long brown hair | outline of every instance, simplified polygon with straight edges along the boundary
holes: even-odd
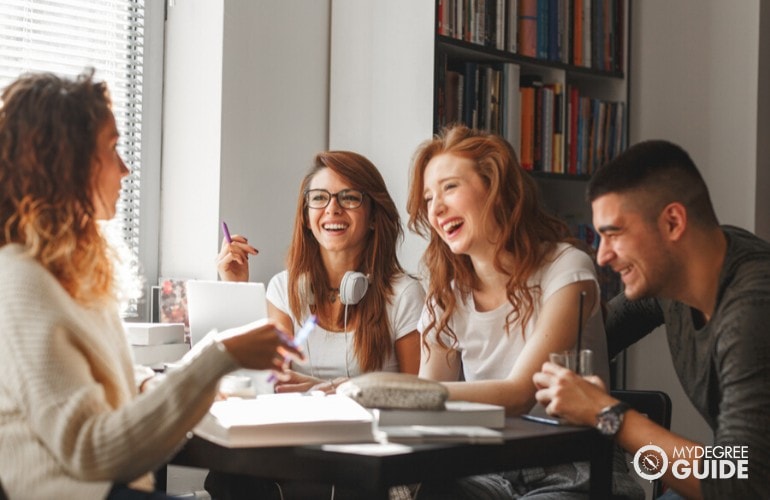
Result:
[[[315,156],[314,164],[302,181],[298,198],[293,236],[287,259],[289,278],[289,304],[294,318],[300,318],[306,307],[316,308],[327,300],[327,294],[323,292],[331,288],[324,268],[319,245],[308,226],[307,208],[305,204],[305,193],[315,175],[324,168],[329,168],[345,180],[352,188],[365,192],[365,203],[369,203],[371,231],[367,239],[356,270],[370,276],[369,290],[359,304],[350,307],[349,328],[355,328],[354,351],[363,371],[373,371],[381,368],[392,350],[390,331],[391,326],[387,314],[387,304],[392,301],[393,289],[391,284],[394,277],[403,272],[397,257],[397,243],[403,236],[399,214],[380,173],[368,159],[356,153],[344,151],[326,151]],[[342,326],[342,317],[335,319],[337,325]]]
[[[430,225],[427,207],[423,194],[425,169],[432,158],[442,154],[448,154],[473,161],[475,171],[489,190],[483,209],[483,219],[493,218],[501,233],[495,241],[494,267],[500,272],[508,274],[507,295],[513,309],[506,319],[506,332],[514,321],[520,320],[522,328],[532,316],[539,288],[528,286],[528,279],[537,271],[559,243],[569,239],[569,230],[565,223],[545,212],[541,204],[536,183],[520,166],[512,146],[499,136],[475,130],[460,125],[445,129],[439,134],[419,146],[413,160],[407,209],[409,214],[409,229],[430,239],[421,261],[430,274],[427,298],[430,320],[426,329],[447,333],[453,345],[458,340],[448,323],[456,308],[456,296],[451,284],[465,297],[477,285],[475,272],[469,256],[454,254]],[[513,264],[502,259],[503,254],[512,256]],[[442,347],[449,348],[442,339],[439,334],[438,341]],[[436,313],[437,308],[443,312],[439,318]]]
[[[66,291],[78,302],[92,305],[115,297],[112,262],[108,247],[97,226],[92,198],[92,183],[97,134],[109,117],[111,104],[106,84],[92,81],[93,71],[89,71],[70,81],[48,73],[23,75],[3,91],[0,112],[0,247],[14,242],[23,245],[28,253],[52,273]]]

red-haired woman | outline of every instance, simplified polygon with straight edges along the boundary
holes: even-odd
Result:
[[[607,384],[608,366],[605,334],[599,305],[600,295],[594,265],[589,255],[572,245],[567,226],[543,210],[535,182],[519,165],[513,148],[501,137],[456,125],[421,145],[414,156],[408,203],[410,229],[430,239],[422,261],[429,274],[427,302],[419,328],[422,334],[421,377],[442,381],[448,387],[451,399],[491,403],[504,406],[509,417],[533,411],[536,389],[531,379],[553,352],[575,349],[580,317],[583,322],[583,348],[594,350],[593,369]],[[439,495],[472,495],[474,488],[480,487],[504,499],[526,491],[544,493],[557,490],[562,497],[587,496],[587,466],[576,464],[538,470],[480,477],[474,480],[423,486],[421,498],[438,487]],[[580,294],[584,294],[582,317]]]
[[[313,165],[302,181],[297,204],[293,236],[287,259],[287,269],[273,277],[268,286],[268,315],[287,331],[296,333],[311,313],[318,317],[318,328],[301,344],[306,356],[305,364],[294,363],[288,379],[277,381],[276,392],[305,391],[313,387],[331,391],[344,379],[366,372],[383,371],[417,374],[420,352],[417,325],[424,302],[424,292],[419,282],[405,273],[397,259],[397,244],[403,235],[398,212],[380,173],[369,160],[358,154],[345,151],[329,151],[316,154]],[[232,236],[232,243],[224,242],[218,258],[219,275],[225,280],[244,281],[248,279],[248,256],[257,252],[242,236]],[[358,302],[347,306],[342,302],[352,302],[340,288],[343,278],[349,271],[361,273],[368,281],[368,290]]]

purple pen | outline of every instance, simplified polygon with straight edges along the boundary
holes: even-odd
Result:
[[[232,243],[232,241],[230,233],[227,225],[225,221],[222,221],[221,226],[222,224],[222,228],[226,242],[228,243]]]

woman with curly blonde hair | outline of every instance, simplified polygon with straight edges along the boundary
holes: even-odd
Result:
[[[185,436],[204,415],[213,401],[220,377],[240,366],[257,369],[282,368],[285,356],[300,355],[289,339],[270,322],[237,328],[205,341],[194,355],[184,358],[182,366],[139,396],[131,354],[117,308],[117,287],[110,248],[103,238],[98,221],[114,217],[122,179],[129,172],[116,149],[118,134],[106,85],[85,74],[73,81],[50,74],[32,74],[21,77],[3,90],[0,113],[0,338],[0,483],[10,498],[167,498],[154,492],[151,472],[165,462],[185,441]]]

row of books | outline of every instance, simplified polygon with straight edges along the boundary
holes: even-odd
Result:
[[[506,30],[508,14],[512,2],[515,6],[515,0],[466,0],[439,0],[437,12],[437,22],[439,34],[500,50],[506,50],[507,35]]]
[[[520,84],[521,136],[519,153],[522,167],[528,170],[575,175],[589,175],[626,148],[625,119],[625,103],[597,99],[582,95],[577,87],[567,85],[566,92],[562,83],[545,83],[538,77],[522,77]]]
[[[437,122],[440,128],[458,122],[503,136],[515,147],[523,168],[533,171],[576,175],[589,174],[625,148],[625,107],[623,103],[593,99],[581,94],[576,86],[544,82],[540,76],[522,75],[520,67],[514,63],[496,64],[454,61],[446,58],[439,63],[437,91]]]
[[[607,101],[580,95],[576,88],[572,87],[568,89],[569,97],[567,108],[567,173],[574,174],[591,174],[602,165],[616,156],[626,148],[625,117],[625,104],[621,102]]]
[[[625,0],[439,0],[437,32],[441,35],[525,56],[611,72],[622,72],[624,61],[623,51],[624,33],[623,29]]]
[[[504,136],[515,148],[520,144],[519,133],[520,124],[519,111],[519,89],[520,67],[515,64],[492,64],[457,61],[443,57],[438,61],[437,83],[436,90],[437,94],[436,119],[439,128],[456,123],[463,123],[473,128],[486,130]]]

